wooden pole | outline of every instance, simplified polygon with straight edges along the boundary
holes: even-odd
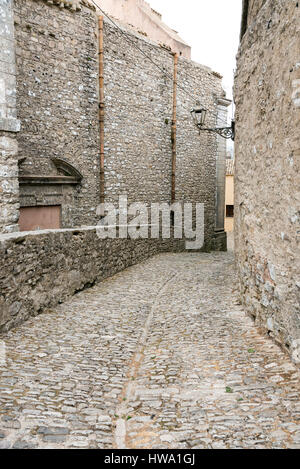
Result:
[[[104,161],[104,121],[105,113],[104,90],[104,59],[103,36],[103,16],[100,16],[98,21],[99,27],[99,112],[100,134],[100,203],[104,203],[105,199],[105,184]]]
[[[176,142],[177,120],[177,76],[178,58],[178,54],[174,52],[174,68],[173,91],[173,104],[172,127],[172,131],[171,135],[172,143],[172,172],[171,199],[171,203],[175,203],[176,191]]]

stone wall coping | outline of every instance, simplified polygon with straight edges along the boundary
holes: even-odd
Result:
[[[99,226],[86,226],[88,227],[83,227],[64,229],[51,229],[43,230],[29,231],[17,232],[6,234],[1,234],[0,237],[0,243],[4,242],[8,240],[17,240],[22,239],[26,237],[33,236],[33,237],[47,235],[53,233],[53,234],[66,233],[72,233],[83,232],[92,231],[90,232],[97,231],[95,230],[101,227]]]
[[[219,106],[226,107],[230,106],[232,102],[232,100],[224,98],[218,98],[217,103]]]
[[[209,67],[200,63],[194,61],[181,56],[178,59],[184,63],[188,63],[202,70],[210,73],[221,80],[222,80],[223,76],[219,74],[220,73],[214,71]]]
[[[172,51],[160,45],[142,34],[135,30],[130,28],[130,26],[126,27],[116,19],[114,18],[111,20],[105,16],[103,17],[104,23],[105,23],[116,30],[119,29],[127,35],[129,36],[133,36],[139,40],[140,40],[158,49],[163,49],[171,56],[173,55]],[[99,10],[97,13],[98,16],[103,16],[101,12]]]
[[[94,4],[89,0],[44,0],[49,6],[54,5],[58,6],[61,8],[66,8],[71,10],[72,11],[80,11],[81,9],[81,5],[83,5],[93,10],[97,10]],[[35,0],[38,1],[40,0]]]
[[[148,44],[161,50],[162,49],[166,51],[171,57],[175,54],[172,51],[162,45],[158,44],[150,39],[141,34],[133,29],[126,28],[122,23],[119,23],[114,17],[113,21],[126,35],[133,36],[142,41]],[[210,67],[204,65],[187,58],[180,56],[178,59],[184,63],[191,64],[204,71],[208,72],[221,79],[224,78],[218,72],[214,72]],[[104,23],[106,23],[115,29],[116,27],[110,20],[104,17]],[[100,12],[97,12],[98,16],[102,16]]]
[[[26,231],[0,234],[0,244],[10,240],[23,240],[24,238],[33,236],[33,237],[46,235],[51,234],[56,234],[75,233],[77,234],[81,232],[89,232],[87,231],[94,232],[102,228],[111,228],[115,226],[108,226],[99,225],[95,226],[88,226],[60,229],[53,229],[30,231]],[[128,224],[126,225],[117,225],[116,228],[117,232],[121,228],[131,226]],[[147,224],[145,225],[139,225],[142,227],[148,227],[150,228],[158,225],[152,224]]]

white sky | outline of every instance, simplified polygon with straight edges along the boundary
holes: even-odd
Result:
[[[223,86],[229,99],[232,99],[233,73],[235,66],[235,58],[239,43],[239,38],[242,4],[242,0],[147,0],[153,8],[163,15],[163,21],[170,27],[178,32],[182,39],[192,47],[192,60],[208,66],[223,75]]]

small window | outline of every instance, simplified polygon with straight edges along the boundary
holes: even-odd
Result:
[[[233,218],[234,216],[234,205],[226,205],[226,218]]]

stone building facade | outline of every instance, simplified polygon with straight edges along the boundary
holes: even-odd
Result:
[[[260,326],[289,352],[295,362],[300,363],[300,267],[299,252],[300,230],[300,142],[299,134],[300,120],[300,70],[299,53],[300,5],[298,1],[263,0],[257,1],[244,1],[244,8],[235,87],[236,117],[236,147],[235,190],[236,225],[235,238],[237,264],[241,282],[241,295],[248,311]]]
[[[164,69],[171,77],[173,72],[174,57],[168,50],[162,49],[151,42],[132,33],[132,38],[145,53],[153,58],[161,69],[155,66],[126,41],[121,31],[109,23],[105,23],[104,48],[104,64],[106,115],[105,121],[106,193],[106,201],[117,202],[120,194],[127,194],[129,202],[170,202],[171,192],[171,160],[172,156],[171,135],[173,88],[173,81],[165,76]],[[211,111],[210,124],[216,125],[216,115],[219,111],[224,119],[227,105],[217,99],[223,95],[220,76],[209,69],[184,58],[180,58],[178,63],[177,120],[176,202],[205,202],[207,238],[212,239],[215,233],[216,219],[217,162],[223,168],[225,164],[225,154],[224,141],[220,142],[215,134],[202,132],[200,136],[198,130],[194,125],[190,112],[198,99]]]
[[[19,150],[9,162],[14,165],[15,200],[14,223],[8,221],[4,230],[17,230],[18,208],[20,203],[20,230],[46,228],[67,228],[93,225],[99,221],[96,211],[100,198],[99,72],[98,48],[99,42],[98,18],[94,6],[87,0],[79,1],[13,0],[14,25],[11,30],[15,38],[17,112],[22,128],[17,137]],[[129,202],[171,202],[172,157],[171,128],[172,121],[174,54],[140,34],[117,27],[105,20],[104,25],[104,88],[105,110],[104,146],[105,154],[105,202],[117,202],[120,195],[127,194]],[[228,101],[224,98],[220,75],[208,68],[179,56],[177,80],[177,123],[176,201],[205,203],[206,229],[206,248],[217,246],[224,249],[226,242],[222,225],[224,214],[225,142],[214,133],[199,133],[189,112],[198,101],[208,109],[208,126],[214,126],[226,118]],[[40,224],[55,217],[53,226]],[[27,222],[35,215],[39,221],[31,225]]]
[[[20,193],[21,213],[28,207],[61,207],[61,227],[67,227],[95,223],[95,211],[99,198],[99,141],[98,118],[98,74],[96,24],[95,13],[88,4],[81,4],[81,9],[76,11],[76,2],[71,9],[67,1],[64,9],[43,0],[14,0],[14,11],[17,71],[17,96],[18,116],[22,125],[18,138],[19,145]]]

